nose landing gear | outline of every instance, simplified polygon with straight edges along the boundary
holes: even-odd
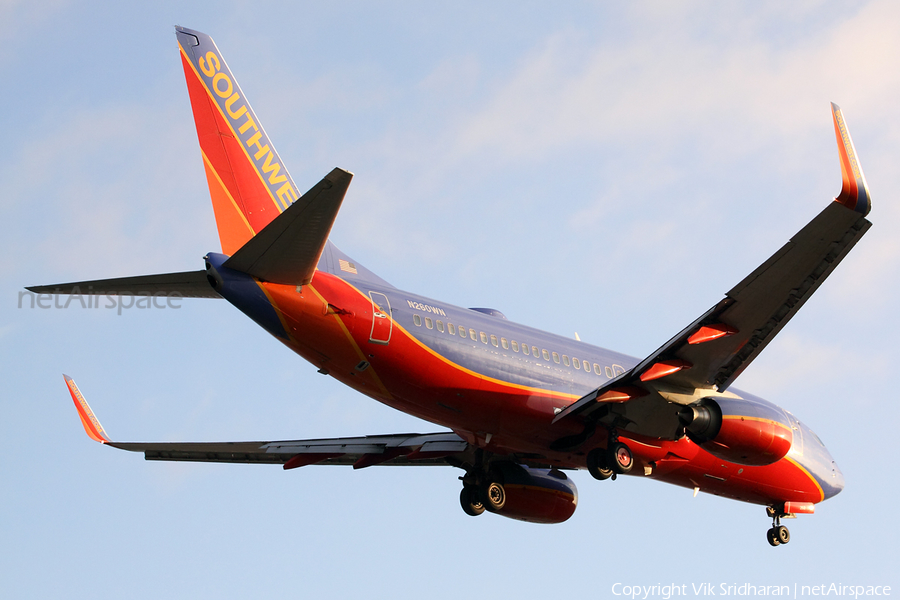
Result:
[[[787,527],[780,524],[781,518],[788,515],[771,507],[767,507],[767,513],[773,520],[773,525],[767,532],[767,539],[770,545],[774,547],[783,544],[787,544],[790,540],[790,533]]]

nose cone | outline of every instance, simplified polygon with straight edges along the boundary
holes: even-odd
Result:
[[[823,486],[823,491],[826,499],[836,495],[844,489],[844,476],[834,460],[831,460],[830,486]]]
[[[809,429],[804,423],[798,422],[800,435],[794,442],[800,444],[802,458],[798,461],[813,477],[821,488],[824,500],[835,496],[843,490],[845,484],[843,474],[830,454],[816,434]]]

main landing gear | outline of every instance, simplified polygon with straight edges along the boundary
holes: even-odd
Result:
[[[780,519],[786,515],[771,507],[767,507],[767,513],[773,520],[773,526],[767,532],[767,539],[770,545],[774,547],[783,544],[787,544],[790,540],[790,533],[787,527],[780,524]]]
[[[616,479],[617,474],[626,474],[632,469],[634,462],[633,456],[629,448],[623,443],[619,442],[615,430],[611,430],[607,448],[595,448],[588,453],[586,461],[589,473],[597,480]]]
[[[465,513],[471,516],[478,516],[482,514],[487,510],[491,512],[498,512],[505,506],[506,500],[506,493],[502,483],[495,481],[488,481],[480,485],[469,485],[465,484],[460,494],[460,503]]]
[[[484,464],[484,458],[480,458],[478,466],[468,471],[465,476],[460,478],[463,484],[463,488],[460,493],[460,503],[465,513],[471,516],[479,516],[486,511],[493,512],[500,512],[506,504],[506,493],[503,483],[502,473]]]

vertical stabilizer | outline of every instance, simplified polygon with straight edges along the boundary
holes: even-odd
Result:
[[[297,188],[241,89],[211,37],[199,32],[176,26],[176,33],[223,253],[230,256],[299,197]]]

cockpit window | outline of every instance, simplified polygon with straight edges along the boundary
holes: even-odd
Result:
[[[821,440],[816,433],[809,429],[808,430],[808,431],[819,444],[819,445],[824,447],[824,443]]]

